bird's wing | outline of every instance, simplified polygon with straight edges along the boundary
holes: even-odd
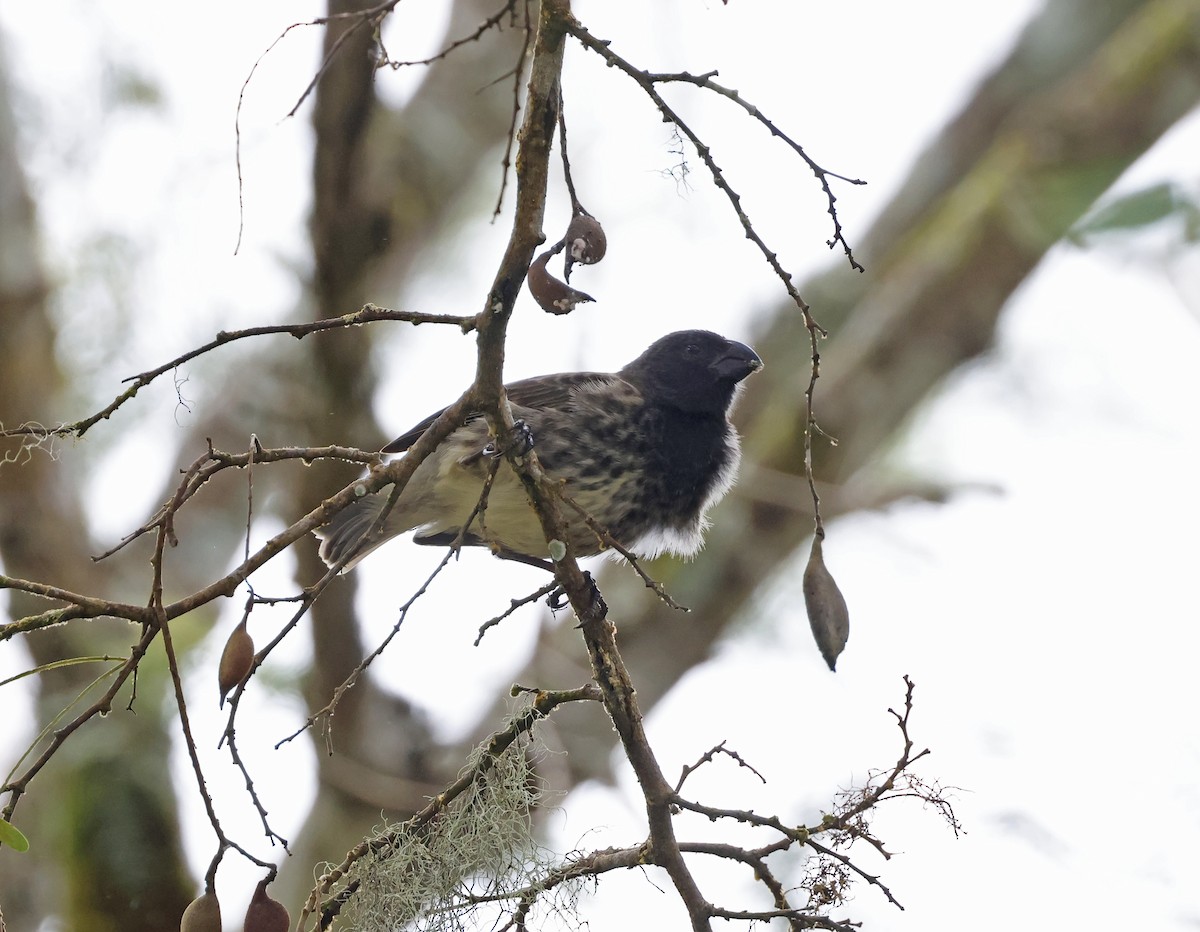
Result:
[[[506,386],[506,392],[511,403],[515,406],[534,410],[559,409],[567,406],[578,388],[584,385],[618,381],[619,377],[610,373],[578,372],[535,377],[514,382]],[[442,408],[427,417],[382,448],[383,453],[397,453],[406,451],[446,409]],[[466,424],[483,416],[481,412],[472,412],[467,416]]]
[[[446,409],[443,408],[425,418],[416,425],[383,447],[381,452],[388,453],[397,453],[406,451],[412,444],[416,442],[425,431]],[[479,415],[468,415],[468,420]]]
[[[506,392],[511,405],[533,409],[561,409],[567,407],[581,386],[615,381],[619,378],[611,373],[579,372],[537,377],[518,381],[506,386]]]

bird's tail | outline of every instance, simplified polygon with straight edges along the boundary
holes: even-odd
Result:
[[[387,500],[387,495],[376,493],[357,500],[336,514],[329,523],[316,531],[316,536],[322,540],[318,554],[330,568],[345,559],[341,572],[347,572],[372,551],[393,536],[382,530],[368,541],[367,535]]]

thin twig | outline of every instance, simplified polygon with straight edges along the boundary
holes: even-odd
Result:
[[[522,78],[529,55],[534,32],[533,24],[531,18],[529,0],[524,0],[524,34],[521,48],[516,65],[513,70],[513,106],[506,139],[504,154],[501,165],[502,170],[501,183],[492,217],[494,222],[500,215],[512,165],[512,157],[515,146],[521,106],[520,92]],[[511,8],[514,3],[510,3],[507,8]]]
[[[133,384],[106,406],[87,418],[50,428],[39,424],[27,423],[14,428],[0,428],[0,437],[31,436],[40,439],[51,437],[72,435],[80,437],[99,421],[107,419],[127,401],[160,376],[195,358],[224,345],[243,339],[271,334],[286,334],[299,339],[313,333],[357,326],[361,324],[389,320],[420,324],[427,323],[455,325],[467,334],[476,328],[476,318],[472,316],[443,315],[391,310],[367,304],[360,310],[333,318],[303,323],[252,327],[239,330],[219,332],[214,339],[155,368],[123,380]]]
[[[826,244],[831,248],[840,243],[851,267],[860,273],[866,270],[854,257],[852,248],[846,239],[836,208],[836,199],[828,180],[832,178],[857,186],[868,184],[865,180],[846,176],[824,168],[809,156],[803,147],[784,132],[756,106],[745,100],[737,90],[723,86],[711,80],[719,74],[716,70],[696,76],[688,72],[668,73],[646,73],[647,78],[655,83],[683,82],[710,90],[735,103],[770,132],[772,136],[779,138],[793,150],[806,164],[820,183],[827,200],[827,211],[830,215],[834,226],[834,235]]]
[[[693,764],[684,766],[679,779],[675,786],[675,792],[679,793],[688,777],[706,763],[710,763],[719,754],[723,754],[734,760],[738,765],[751,771],[764,785],[768,782],[759,771],[747,762],[735,751],[726,748],[726,742],[722,741],[705,753]]]
[[[277,748],[317,723],[322,722],[327,754],[333,755],[332,734],[334,714],[344,695],[355,686],[359,678],[374,661],[379,657],[398,634],[412,607],[428,590],[432,584],[458,552],[453,548],[448,548],[442,558],[425,580],[403,605],[398,609],[398,617],[392,628],[375,649],[365,656],[336,688],[327,704],[308,718],[302,727],[276,744]]]
[[[210,823],[218,840],[218,850],[209,869],[209,876],[215,873],[216,866],[225,850],[232,848],[253,863],[274,872],[277,868],[272,863],[258,858],[232,839],[224,832],[209,793],[191,728],[177,659],[169,626],[162,611],[162,603],[160,598],[154,607],[160,622],[159,629],[161,633],[173,687],[180,727],[193,771]]]
[[[509,606],[506,610],[483,623],[478,630],[477,636],[474,642],[474,646],[479,646],[487,630],[497,625],[522,607],[535,602],[555,591],[558,587],[557,581],[552,581],[531,593],[519,599],[512,599]]]

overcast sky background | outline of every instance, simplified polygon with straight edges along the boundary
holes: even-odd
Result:
[[[967,488],[948,505],[909,504],[831,525],[825,555],[851,606],[852,639],[833,676],[810,643],[797,570],[767,583],[740,631],[654,711],[648,731],[668,774],[725,738],[770,781],[766,787],[730,765],[715,765],[694,784],[705,800],[811,821],[835,790],[896,759],[899,740],[886,708],[902,702],[904,673],[917,682],[914,740],[934,750],[918,772],[951,786],[966,834],[958,839],[918,804],[893,803],[875,825],[899,858],[860,857],[908,908],[901,914],[864,885],[847,911],[875,930],[1058,928],[1200,929],[1200,761],[1196,546],[1200,449],[1200,263],[1165,229],[1113,246],[1056,249],[1011,301],[992,354],[950,380],[908,429],[893,466]],[[239,89],[254,61],[288,23],[321,12],[312,4],[215,2],[198,11],[142,1],[99,6],[73,1],[0,7],[5,56],[19,95],[26,153],[52,267],[63,279],[64,348],[91,377],[78,417],[117,394],[119,379],[158,364],[227,327],[283,321],[299,295],[310,187],[308,112],[283,120],[316,64],[318,30],[298,30],[267,56],[249,87],[243,117],[246,229],[238,256],[233,120]],[[715,69],[832,169],[870,183],[838,190],[842,222],[853,244],[928,140],[1005,50],[1035,3],[865,2],[855,4],[577,3],[578,16],[626,58],[657,71]],[[701,325],[745,340],[781,290],[694,159],[690,187],[667,178],[669,137],[656,113],[596,58],[570,48],[565,82],[577,186],[611,236],[607,261],[580,272],[579,285],[601,300],[566,319],[547,317],[525,298],[513,323],[508,375],[514,378],[560,368],[616,368],[668,330]],[[436,591],[380,665],[393,689],[437,710],[445,734],[464,729],[528,651],[540,614],[521,614],[473,648],[475,627],[498,606],[465,593],[459,575]],[[673,96],[705,133],[755,221],[799,280],[830,262],[823,197],[812,177],[732,109],[687,92]],[[112,540],[141,523],[170,464],[143,456],[186,419],[168,383],[142,394],[111,436],[138,425],[92,479],[97,539]],[[397,433],[458,392],[472,373],[474,341],[424,327],[388,343],[380,416]],[[405,308],[468,314],[478,308],[499,258],[508,222],[486,223],[495,189],[480,192],[480,214],[404,299]],[[553,823],[561,849],[635,843],[643,835],[641,803],[629,784],[576,791]],[[262,692],[260,773],[286,836],[304,813],[306,743],[266,750],[303,720],[299,706]],[[684,926],[677,899],[633,875],[605,877],[588,916],[593,930]],[[382,630],[440,554],[398,542],[363,565],[363,598]],[[1183,122],[1120,182],[1123,190],[1170,178],[1196,189],[1200,119]],[[421,56],[438,27],[419,6],[403,4],[391,27],[392,56]],[[198,873],[210,856],[210,834],[189,781],[184,784],[190,850]],[[210,772],[231,813],[243,806],[229,761],[210,753]],[[142,77],[159,89],[161,101],[142,108],[112,106],[121,88]],[[244,902],[257,876],[225,864],[221,897]],[[207,692],[230,617],[198,664],[193,693]],[[214,737],[223,723],[213,704],[192,703],[193,727]],[[105,253],[130,271],[124,282],[94,271],[79,257]],[[414,75],[381,73],[381,87],[398,100],[411,91]],[[513,595],[535,588],[538,577],[504,566]],[[567,220],[567,200],[556,191],[547,217],[548,232]],[[497,572],[485,555],[470,554],[457,573]],[[219,387],[195,380],[196,405],[219,403]],[[439,703],[466,689],[478,705],[444,709]],[[24,666],[11,650],[0,653],[0,678]],[[272,675],[305,662],[299,642]],[[286,564],[262,581],[286,589]],[[427,663],[432,638],[450,667]],[[0,723],[0,744],[16,744],[10,724]],[[739,906],[737,891],[721,891],[722,905]],[[427,387],[400,402],[416,376]]]

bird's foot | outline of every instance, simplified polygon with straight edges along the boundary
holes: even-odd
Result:
[[[518,456],[523,456],[529,453],[533,449],[535,444],[533,434],[531,430],[524,420],[518,419],[514,421],[514,440],[511,450]]]
[[[513,442],[506,450],[501,451],[494,440],[490,441],[481,452],[484,457],[495,457],[510,452],[519,457],[527,454],[534,448],[534,438],[532,432],[524,420],[518,419],[514,421],[513,436]]]

